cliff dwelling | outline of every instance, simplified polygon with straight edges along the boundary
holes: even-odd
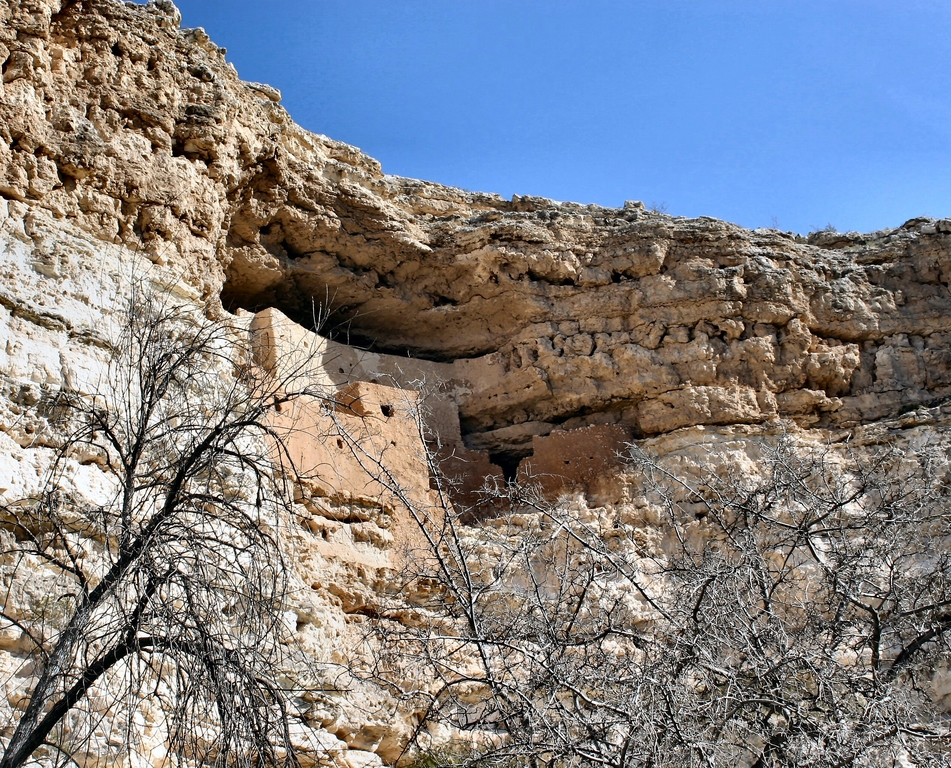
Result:
[[[821,230],[805,235],[653,210],[634,200],[616,207],[474,192],[390,174],[359,149],[295,125],[274,87],[244,81],[203,29],[187,29],[169,0],[0,0],[0,750],[16,764],[143,766],[242,764],[353,768],[503,765],[671,766],[948,765],[951,716],[951,218],[920,218],[867,234]]]
[[[595,491],[598,478],[619,467],[629,431],[616,425],[599,425],[533,436],[526,456],[492,455],[486,450],[473,450],[465,444],[459,425],[458,400],[460,393],[475,386],[470,379],[460,379],[454,365],[373,352],[327,339],[301,326],[273,308],[257,312],[251,323],[251,332],[263,366],[277,373],[299,369],[318,373],[306,383],[332,392],[332,409],[316,401],[313,406],[299,404],[279,418],[288,425],[299,425],[288,442],[302,473],[326,483],[319,495],[338,495],[342,490],[377,499],[393,492],[379,487],[378,464],[386,465],[397,485],[406,489],[410,498],[424,498],[437,470],[448,481],[447,491],[460,511],[487,512],[490,505],[480,492],[485,487],[498,489],[511,480],[533,480],[550,498],[568,490]],[[332,439],[316,442],[312,435],[326,435]]]

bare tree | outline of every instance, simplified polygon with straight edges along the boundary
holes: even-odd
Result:
[[[546,502],[524,485],[505,488],[511,514],[469,529],[452,518],[417,513],[430,545],[402,592],[424,609],[409,626],[395,611],[379,623],[382,658],[375,673],[416,706],[422,738],[428,724],[443,723],[461,734],[455,751],[421,765],[660,766],[951,766],[949,719],[935,704],[931,677],[951,656],[951,517],[946,458],[939,449],[908,458],[886,450],[851,455],[847,450],[808,449],[783,439],[763,442],[758,473],[696,471],[691,480],[635,449],[630,460],[640,487],[641,517],[594,513],[581,504]]]
[[[138,285],[129,299],[111,353],[108,371],[96,397],[61,393],[54,407],[74,429],[58,447],[45,492],[38,498],[4,508],[2,524],[8,545],[1,619],[22,632],[29,647],[23,652],[35,682],[20,706],[19,721],[4,724],[5,743],[0,768],[15,768],[44,753],[54,764],[79,759],[111,742],[131,751],[150,747],[141,741],[146,724],[161,735],[159,746],[174,761],[225,766],[291,766],[297,763],[288,732],[287,696],[279,680],[284,635],[283,612],[289,578],[280,541],[290,497],[280,465],[285,459],[282,436],[271,425],[269,413],[291,399],[320,393],[289,392],[254,363],[246,330],[208,320]],[[112,485],[109,500],[96,504],[64,489],[77,461],[97,464]],[[40,565],[55,574],[56,590],[47,607],[31,616],[15,608],[16,592],[38,574]]]
[[[395,588],[394,605],[378,611],[375,665],[367,671],[418,715],[418,745],[431,724],[448,724],[463,740],[420,764],[504,766],[718,767],[951,765],[948,722],[931,695],[933,670],[951,660],[951,517],[945,457],[939,449],[910,458],[886,451],[857,454],[764,441],[758,473],[702,472],[686,478],[653,457],[632,451],[631,470],[640,486],[640,515],[545,501],[529,484],[487,489],[510,513],[473,527],[461,524],[469,510],[453,509],[433,458],[433,492],[411,499],[382,461],[353,440],[354,456],[414,516],[423,543]],[[1,619],[24,634],[33,687],[21,702],[19,720],[6,724],[0,768],[14,768],[44,755],[54,764],[84,761],[105,736],[131,751],[148,749],[139,716],[153,725],[173,762],[227,766],[296,765],[289,729],[288,694],[281,681],[287,572],[280,540],[291,502],[285,478],[295,476],[270,413],[293,399],[326,397],[287,384],[307,380],[297,368],[274,379],[257,368],[243,330],[207,321],[139,289],[131,298],[100,396],[63,393],[55,406],[74,427],[57,449],[49,482],[40,498],[4,508],[0,534],[7,543]],[[96,464],[111,481],[109,498],[95,504],[67,489],[76,461]],[[56,584],[32,617],[15,606],[40,565]]]

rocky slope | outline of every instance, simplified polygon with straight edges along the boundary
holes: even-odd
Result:
[[[749,231],[711,218],[684,219],[653,212],[636,202],[614,209],[516,196],[511,200],[389,175],[356,148],[303,130],[284,112],[276,89],[243,81],[203,30],[181,30],[179,12],[166,0],[142,6],[110,0],[1,0],[0,5],[0,241],[0,468],[0,490],[8,502],[36,489],[49,457],[36,405],[58,390],[92,391],[103,362],[103,320],[114,312],[133,272],[145,273],[216,318],[272,308],[335,339],[341,346],[327,357],[328,382],[396,377],[404,386],[427,376],[441,384],[446,443],[486,475],[499,471],[466,449],[484,451],[510,471],[547,434],[566,442],[570,430],[606,424],[613,439],[653,437],[658,451],[678,450],[697,441],[735,441],[782,423],[814,440],[839,430],[944,430],[947,417],[940,406],[951,393],[951,220],[916,219],[897,229],[868,234],[821,232],[807,237],[771,230]],[[307,516],[306,530],[320,538],[302,559],[315,587],[299,615],[313,649],[334,648],[386,578],[392,540],[332,505],[345,503],[339,495]],[[380,694],[372,717],[348,703],[317,718],[339,752],[351,746],[354,764],[400,753],[392,703]],[[94,469],[77,469],[77,487],[95,488]],[[16,652],[16,637],[1,646]]]

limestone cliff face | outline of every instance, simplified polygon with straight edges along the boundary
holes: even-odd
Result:
[[[591,455],[575,479],[603,481],[618,446],[629,438],[650,438],[656,451],[690,453],[693,443],[743,445],[748,433],[779,423],[817,439],[842,429],[874,440],[947,429],[943,401],[951,395],[951,219],[919,219],[870,235],[824,232],[805,237],[771,230],[750,231],[718,220],[675,218],[630,203],[619,209],[475,193],[383,174],[379,164],[351,146],[306,131],[293,123],[270,86],[242,82],[220,49],[200,30],[180,30],[180,15],[168,0],[142,6],[107,0],[0,0],[0,501],[21,498],[34,492],[50,459],[49,421],[37,415],[37,405],[60,389],[91,393],[106,356],[108,322],[136,270],[219,319],[234,312],[250,325],[275,328],[274,309],[310,328],[321,316],[327,387],[346,389],[353,380],[409,386],[424,380],[439,389],[433,425],[446,456],[461,474],[498,475],[528,457],[547,472],[573,450]],[[345,471],[301,504],[301,578],[313,588],[294,610],[314,656],[336,662],[393,568],[393,521],[354,515]],[[359,706],[349,699],[315,703],[303,716],[325,749],[363,766],[395,759],[410,727],[383,692],[365,689]],[[74,483],[83,493],[98,493],[96,468],[77,463]],[[14,669],[19,638],[2,636],[0,662]]]
[[[510,200],[382,174],[379,164],[352,147],[307,132],[290,121],[274,88],[243,82],[202,30],[180,30],[178,12],[166,1],[139,6],[106,0],[9,0],[0,6],[4,88],[0,111],[0,195],[43,209],[102,240],[126,244],[182,271],[203,296],[229,310],[277,307],[293,318],[312,323],[314,304],[329,314],[324,331],[372,349],[458,363],[457,402],[469,445],[517,457],[528,454],[530,436],[595,423],[619,423],[639,437],[697,424],[759,423],[778,416],[820,426],[855,425],[935,402],[951,393],[948,353],[951,220],[918,220],[872,235],[817,233],[808,239],[772,230],[749,231],[711,218],[683,219],[650,212],[634,202],[619,210],[517,197]]]

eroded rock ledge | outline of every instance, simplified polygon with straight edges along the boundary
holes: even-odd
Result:
[[[427,436],[448,475],[462,481],[449,495],[479,513],[481,480],[526,471],[538,475],[544,492],[584,489],[576,508],[613,532],[623,525],[662,544],[663,526],[641,504],[636,484],[616,460],[631,437],[654,436],[642,446],[684,467],[755,474],[763,445],[788,430],[800,445],[847,443],[862,448],[891,447],[903,455],[945,449],[951,418],[949,275],[951,220],[918,219],[872,235],[820,232],[807,238],[771,230],[748,231],[717,220],[666,217],[632,202],[619,210],[519,197],[510,200],[382,174],[379,164],[352,147],[302,130],[282,110],[276,89],[242,81],[201,30],[180,30],[177,10],[163,0],[144,6],[105,0],[0,0],[0,502],[8,504],[37,494],[58,446],[59,394],[100,394],[114,326],[137,278],[190,307],[229,320],[230,333],[255,340],[255,354],[270,368],[302,352],[315,364],[315,382],[333,408],[303,407],[292,415],[303,428],[288,445],[298,466],[314,471],[299,483],[287,545],[295,587],[288,596],[287,619],[296,643],[327,673],[325,686],[296,671],[310,693],[295,702],[293,739],[301,754],[355,768],[394,764],[419,722],[404,700],[341,673],[364,650],[365,628],[390,601],[404,555],[420,532],[373,468],[384,467],[417,505],[433,505]],[[32,648],[14,626],[0,631],[0,665],[7,683],[0,695],[7,723],[30,683],[24,662]],[[81,456],[72,458],[66,488],[99,506],[113,490],[101,467]],[[32,620],[58,590],[55,569],[38,568],[9,604]],[[417,626],[419,594],[411,593],[387,618]],[[418,391],[423,389],[428,432],[417,423]],[[308,334],[317,315],[329,340]],[[21,558],[11,542],[3,568]],[[99,740],[95,747],[106,761],[113,746]]]
[[[520,197],[510,200],[382,174],[379,164],[353,147],[305,131],[289,119],[274,88],[244,82],[202,30],[179,30],[180,16],[167,0],[141,6],[106,0],[6,0],[0,4],[0,51],[4,86],[0,108],[0,196],[45,209],[100,238],[137,248],[150,259],[179,269],[207,300],[227,311],[276,308],[304,324],[322,316],[324,333],[379,351],[451,363],[452,390],[468,445],[513,460],[530,453],[532,437],[597,424],[615,424],[637,437],[693,425],[755,423],[786,416],[806,426],[848,426],[897,415],[951,396],[950,220],[915,219],[900,228],[867,235],[822,232],[807,238],[771,230],[749,231],[711,218],[682,219],[651,212],[632,202],[620,210]]]

